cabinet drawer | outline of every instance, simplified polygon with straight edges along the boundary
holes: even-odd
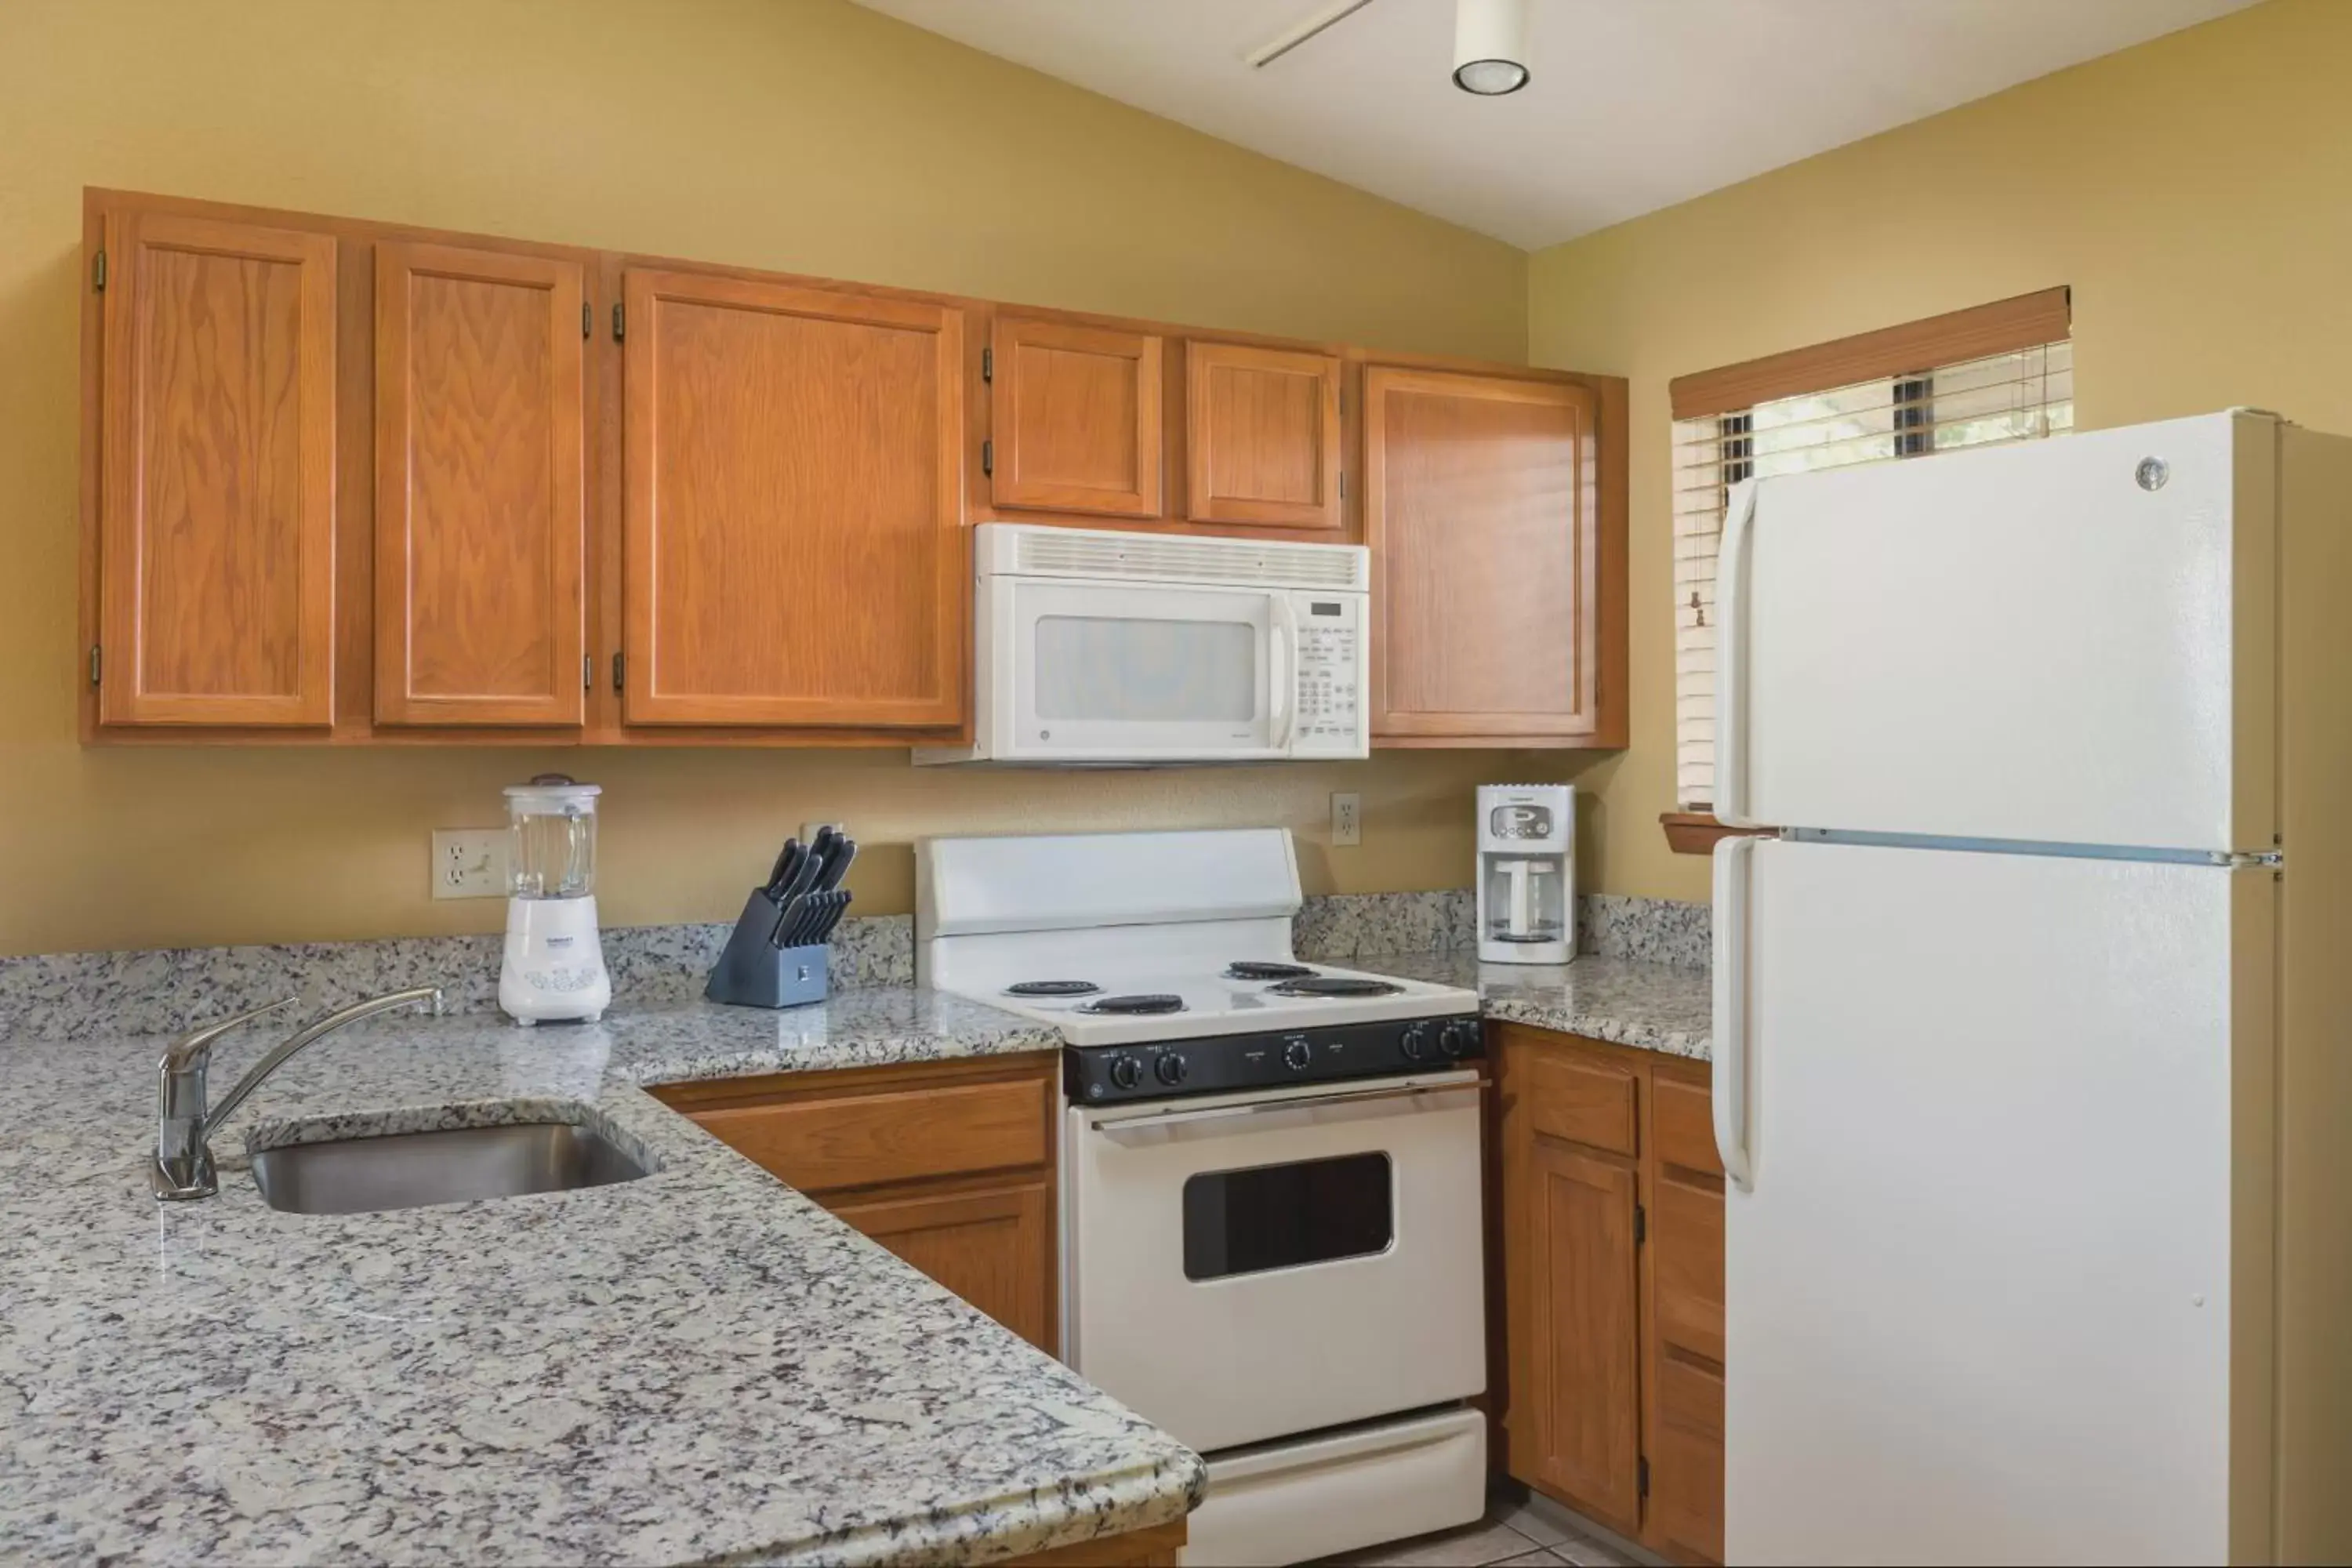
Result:
[[[1652,1436],[1652,1490],[1648,1500],[1650,1544],[1670,1550],[1675,1557],[1720,1561],[1723,1553],[1724,1384],[1720,1372],[1674,1354],[1659,1358],[1656,1381],[1656,1430]]]
[[[1635,1076],[1628,1069],[1560,1054],[1549,1054],[1537,1058],[1528,1067],[1527,1088],[1531,1123],[1538,1135],[1629,1156],[1637,1152]]]
[[[1674,1079],[1659,1072],[1654,1080],[1652,1108],[1654,1152],[1659,1162],[1717,1176],[1722,1173],[1713,1127],[1711,1090],[1707,1085]]]
[[[795,1187],[813,1193],[884,1183],[1044,1164],[1049,1159],[1047,1085],[1042,1078],[1020,1080],[893,1089],[768,1105],[694,1110],[691,1118],[721,1141]]]

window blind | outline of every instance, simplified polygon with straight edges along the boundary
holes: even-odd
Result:
[[[1959,448],[2046,437],[2073,427],[2072,342],[2061,339],[1785,396],[1675,420],[1673,432],[1674,592],[1675,596],[1676,794],[1684,810],[1707,810],[1714,775],[1715,586],[1717,559],[1728,489],[1741,479],[1920,456]]]

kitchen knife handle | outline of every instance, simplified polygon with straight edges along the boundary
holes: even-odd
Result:
[[[1728,1179],[1743,1191],[1753,1191],[1749,1135],[1749,898],[1757,838],[1744,836],[1719,838],[1713,850],[1712,971],[1713,980],[1711,1070],[1713,1123],[1718,1156]]]

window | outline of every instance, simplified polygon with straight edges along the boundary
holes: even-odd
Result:
[[[2073,427],[2073,384],[2066,290],[2062,289],[1675,381],[1672,385],[1677,801],[1683,812],[1706,813],[1713,786],[1716,563],[1728,490],[1741,479],[1912,457],[2047,436]]]

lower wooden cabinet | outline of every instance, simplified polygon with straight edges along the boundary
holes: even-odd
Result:
[[[1720,1562],[1723,1515],[1724,1197],[1713,1142],[1706,1068],[1699,1064],[1508,1024],[1495,1026],[1506,1365],[1502,1406],[1504,1464],[1513,1477],[1676,1561]]]
[[[1056,1352],[1055,1155],[1054,1120],[1058,1053],[658,1086],[652,1093],[1040,1349]]]

